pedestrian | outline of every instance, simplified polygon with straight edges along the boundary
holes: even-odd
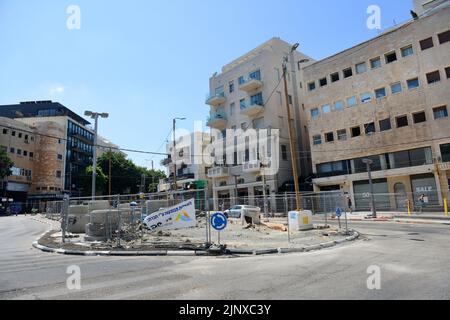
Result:
[[[352,200],[350,196],[351,195],[347,195],[346,197],[347,201],[347,207],[350,214],[352,213]]]
[[[423,209],[425,205],[425,194],[421,194],[419,197],[419,211],[420,209],[419,213],[423,213]]]

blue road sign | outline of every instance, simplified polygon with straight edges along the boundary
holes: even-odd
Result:
[[[342,215],[342,209],[340,208],[336,208],[336,215],[339,219]]]
[[[220,231],[224,230],[227,226],[227,218],[224,214],[220,213],[215,213],[217,214],[212,215],[211,220],[211,225],[215,230]]]

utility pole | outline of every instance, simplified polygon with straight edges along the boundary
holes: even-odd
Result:
[[[264,213],[264,217],[267,218],[268,216],[268,210],[267,201],[266,196],[267,198],[266,191],[266,181],[265,168],[262,164],[261,166],[261,171],[263,187],[263,197]]]
[[[371,202],[372,216],[373,218],[377,218],[376,205],[375,207],[374,191],[372,177],[371,170],[371,166],[373,163],[374,162],[370,159],[363,159],[362,162],[366,164],[367,168],[368,175],[369,179],[370,191]]]
[[[109,188],[109,196],[113,195],[112,194],[112,158],[112,150],[110,146],[109,153],[109,174],[108,178]]]
[[[297,152],[295,139],[295,135],[291,121],[291,112],[289,102],[289,97],[287,85],[287,81],[286,77],[288,70],[287,66],[288,60],[287,55],[284,59],[282,67],[283,69],[283,77],[285,97],[285,101],[287,109],[287,115],[289,135],[290,148],[291,154],[291,158],[293,174],[295,191],[296,203],[297,210],[301,212],[301,202],[299,184],[298,179],[297,156],[296,158]],[[295,51],[298,47],[298,44],[296,44],[291,48],[291,52]]]
[[[178,190],[177,183],[177,167],[176,160],[177,156],[176,149],[176,120],[186,120],[186,118],[174,118],[173,121],[173,159],[172,159],[174,167],[174,177],[173,190],[176,191]]]

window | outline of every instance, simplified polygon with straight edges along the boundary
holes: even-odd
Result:
[[[288,95],[288,100],[290,105],[294,104],[293,103],[293,100],[291,95]]]
[[[447,79],[449,79],[450,77],[450,67],[449,67],[445,68],[445,70]]]
[[[17,149],[17,155],[22,155],[22,150],[21,149]]]
[[[405,116],[401,116],[396,118],[397,129],[398,128],[400,128],[405,127],[409,125],[408,123],[408,119],[406,115]]]
[[[344,105],[343,101],[338,101],[334,103],[334,110],[337,111],[342,110],[344,109]]]
[[[391,125],[391,120],[392,119],[389,118],[379,121],[380,130],[381,132],[391,130],[392,126]]]
[[[426,50],[427,49],[432,48],[434,46],[432,37],[425,39],[421,41],[420,42],[420,46],[422,51]]]
[[[331,112],[331,108],[330,105],[326,105],[322,106],[322,113],[325,114],[329,113]]]
[[[313,108],[315,109],[311,109],[311,118],[313,119],[317,119],[319,115],[319,109],[317,108]]]
[[[23,152],[23,156],[28,156],[28,152],[24,150]]]
[[[238,79],[238,84],[241,85],[245,83],[245,80],[243,76],[240,76]]]
[[[30,158],[33,158],[34,157],[34,153],[32,152],[30,152],[29,155]]]
[[[3,134],[7,134],[8,132],[8,130],[7,129],[3,129]]]
[[[257,70],[249,74],[249,77],[250,79],[261,80],[261,74],[260,70]]]
[[[440,146],[442,161],[443,162],[450,162],[450,144],[445,144]]]
[[[64,157],[60,154],[58,154],[57,157],[58,160],[62,160],[63,158]]]
[[[414,79],[407,80],[407,85],[409,90],[415,89],[415,88],[419,87],[420,83],[419,84],[419,80],[418,78],[414,78]]]
[[[402,87],[401,82],[398,82],[391,85],[391,90],[392,94],[396,94],[402,92]]]
[[[16,131],[12,131],[11,135],[14,136],[16,136]]]
[[[416,113],[413,114],[413,122],[416,124],[426,122],[426,115],[424,111]]]
[[[316,89],[316,87],[315,82],[310,82],[309,84],[308,82],[308,87],[309,91],[312,91]]]
[[[18,138],[22,138],[22,133],[19,133],[18,136]]]
[[[281,145],[282,160],[285,161],[289,160],[288,159],[287,150],[287,146],[285,145]]]
[[[440,82],[440,74],[438,69],[437,71],[431,72],[426,74],[428,84],[432,84],[435,83]]]
[[[356,105],[357,105],[357,101],[356,96],[352,96],[354,97],[351,97],[347,99],[347,103],[348,107],[352,107]]]
[[[334,73],[330,75],[331,81],[332,83],[336,82],[340,80],[339,75],[339,73],[337,72],[335,73]]]
[[[351,136],[354,137],[359,137],[361,134],[361,130],[360,126],[355,127],[351,128]]]
[[[384,88],[379,88],[381,89],[376,89],[375,91],[375,95],[376,99],[380,99],[384,97],[386,97],[386,89]]]
[[[262,93],[259,93],[250,97],[251,105],[258,105],[262,106],[263,104],[263,100]]]
[[[61,171],[56,171],[56,176],[57,178],[61,178]]]
[[[15,153],[15,148],[11,147],[10,149],[10,153]]]
[[[401,55],[403,58],[413,55],[414,52],[413,51],[412,45],[410,45],[401,49]]]
[[[329,143],[334,142],[334,133],[332,132],[328,132],[330,133],[325,133],[325,142]]]
[[[397,59],[396,52],[394,51],[389,53],[388,52],[385,56],[385,58],[386,64],[387,64],[397,61]]]
[[[373,122],[371,123],[365,124],[364,126],[365,130],[365,134],[368,135],[370,135],[376,132],[375,127],[375,123]]]
[[[245,99],[241,99],[240,102],[240,109],[245,109],[246,106]]]
[[[318,145],[322,144],[322,140],[321,135],[314,135],[313,138],[313,145]]]
[[[235,103],[231,103],[230,106],[230,116],[233,116],[235,113]]]
[[[346,129],[341,129],[343,130],[338,130],[337,132],[338,140],[341,141],[346,141],[347,139],[347,133]]]
[[[327,78],[321,78],[323,79],[319,79],[319,83],[321,87],[322,87],[327,85]]]
[[[439,43],[442,44],[450,41],[450,30],[439,34],[438,35]]]
[[[367,66],[365,62],[357,64],[356,65],[356,73],[359,74],[365,73],[367,70]]]
[[[371,101],[372,100],[372,96],[371,93],[365,93],[361,94],[361,103],[367,103]]]
[[[370,60],[371,67],[372,69],[376,69],[381,67],[381,58],[379,57],[375,58]]]
[[[234,81],[230,81],[229,84],[229,92],[232,93],[234,92]]]
[[[352,76],[353,75],[352,70],[352,68],[348,68],[343,70],[344,78],[348,78]]]
[[[447,108],[446,106],[442,106],[433,109],[434,119],[439,119],[448,117],[448,113]]]

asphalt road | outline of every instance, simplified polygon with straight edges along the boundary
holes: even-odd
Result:
[[[316,252],[295,254],[248,257],[130,257],[78,257],[44,253],[32,248],[31,243],[49,227],[28,217],[0,217],[0,299],[303,299],[450,299],[450,226],[440,225],[384,223],[367,222],[350,224],[364,234],[363,239],[352,243]],[[81,271],[81,290],[69,290],[66,285],[68,266],[79,266]],[[381,290],[368,290],[367,285],[367,267],[375,265],[381,269]]]

